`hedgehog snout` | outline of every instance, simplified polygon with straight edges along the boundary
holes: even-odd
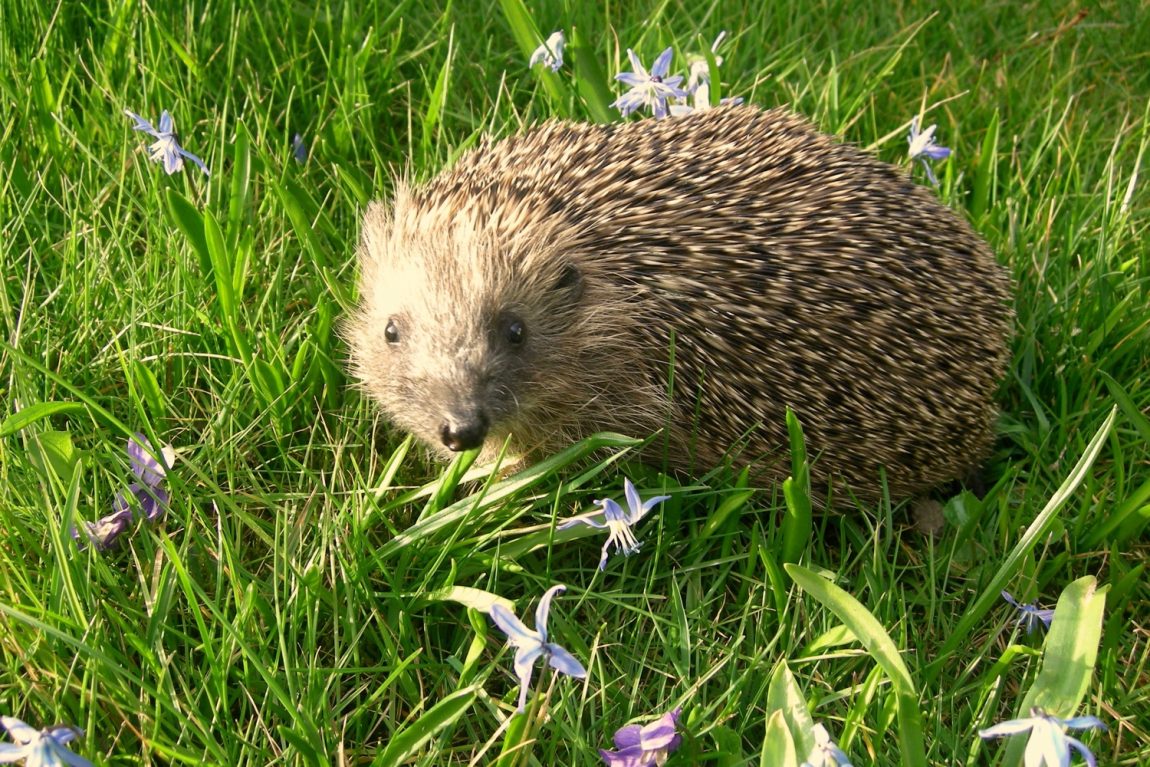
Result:
[[[448,414],[439,429],[440,440],[450,451],[457,452],[478,447],[482,445],[487,435],[489,424],[487,416],[480,408],[469,408],[455,411]]]

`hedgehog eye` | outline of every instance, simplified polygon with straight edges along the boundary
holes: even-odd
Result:
[[[389,319],[385,331],[385,339],[390,344],[394,344],[398,343],[400,339],[400,335],[398,327],[394,320],[395,319]]]
[[[524,323],[520,320],[516,318],[512,318],[506,323],[504,334],[508,343],[518,346],[524,342],[526,335],[526,329]]]

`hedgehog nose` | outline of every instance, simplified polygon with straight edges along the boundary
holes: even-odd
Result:
[[[448,449],[454,452],[458,452],[478,447],[482,444],[487,434],[488,426],[486,417],[480,411],[461,416],[448,418],[440,427],[440,436],[443,443]]]

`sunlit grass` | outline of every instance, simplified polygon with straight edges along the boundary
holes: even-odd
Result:
[[[0,711],[39,727],[62,721],[85,729],[75,751],[105,764],[595,764],[617,728],[682,707],[683,747],[667,764],[774,764],[804,710],[859,764],[984,764],[1011,750],[978,739],[978,729],[1024,715],[1034,695],[1074,701],[1110,728],[1084,737],[1103,764],[1150,763],[1145,522],[1150,502],[1150,268],[1146,171],[1150,118],[1146,23],[1126,3],[1101,3],[1084,16],[1055,4],[945,7],[932,16],[915,4],[650,3],[641,7],[548,3],[530,9],[538,33],[567,29],[572,63],[554,74],[529,69],[514,4],[321,3],[270,6],[243,0],[192,7],[83,1],[43,9],[7,0],[0,7],[0,402]],[[389,193],[393,171],[429,176],[487,131],[502,135],[554,115],[600,120],[631,47],[647,62],[670,44],[677,58],[704,51],[724,28],[721,94],[800,110],[823,128],[909,169],[905,126],[917,114],[955,154],[935,166],[942,200],[967,214],[1015,276],[1014,362],[1001,390],[1002,426],[982,500],[967,492],[947,502],[948,529],[936,540],[911,531],[904,508],[810,517],[778,488],[754,488],[735,475],[668,478],[628,460],[635,441],[608,435],[510,477],[463,465],[445,471],[377,417],[347,380],[338,323],[352,302],[358,218],[367,200]],[[589,669],[587,682],[535,675],[546,716],[513,719],[519,689],[503,634],[467,601],[481,592],[512,600],[522,618],[554,583],[568,585],[548,624],[552,637]],[[159,524],[134,526],[117,552],[79,551],[70,527],[104,516],[133,478],[123,446],[135,431],[176,447],[169,512]],[[638,526],[642,550],[597,569],[602,541],[592,529],[555,530],[555,523],[620,495],[625,472],[647,496],[671,495]],[[123,110],[154,119],[170,109],[184,146],[212,169],[165,175]],[[1020,629],[1000,590],[1062,611],[1047,642]],[[292,156],[297,132],[310,148],[305,164]]]

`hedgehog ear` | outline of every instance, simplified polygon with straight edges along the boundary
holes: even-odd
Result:
[[[575,264],[567,263],[563,267],[559,277],[553,287],[553,291],[572,303],[576,302],[582,297],[584,290],[584,277],[582,272]]]

